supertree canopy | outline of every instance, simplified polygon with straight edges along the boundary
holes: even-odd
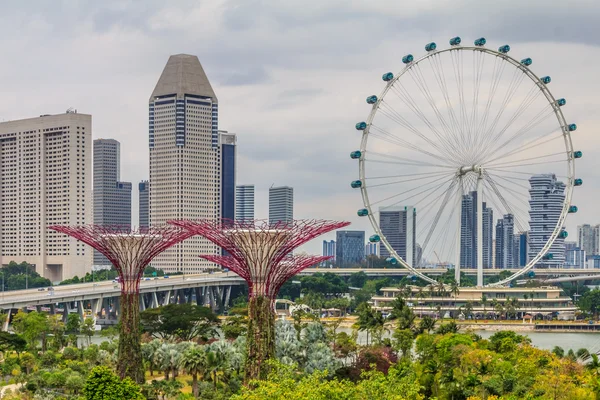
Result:
[[[120,308],[120,327],[118,361],[118,372],[121,378],[128,377],[139,383],[145,383],[143,361],[141,357],[140,332],[139,325],[139,283],[144,270],[153,258],[171,246],[180,242],[193,235],[189,230],[184,230],[171,225],[147,228],[137,230],[116,226],[81,225],[83,226],[52,226],[48,228],[71,236],[87,244],[102,253],[112,264],[119,273],[121,289]]]
[[[275,318],[273,303],[281,287],[288,279],[304,269],[331,257],[300,255],[291,255],[293,250],[312,239],[327,232],[347,226],[348,222],[317,220],[296,220],[292,222],[269,223],[265,220],[247,221],[215,220],[201,220],[197,221],[177,220],[169,223],[183,228],[198,235],[202,236],[223,248],[229,255],[200,255],[204,258],[228,268],[247,281],[249,288],[249,320],[247,341],[246,380],[264,378],[266,371],[265,361],[274,356],[274,324]]]

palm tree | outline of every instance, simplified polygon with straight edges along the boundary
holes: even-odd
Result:
[[[157,351],[161,344],[160,340],[155,339],[150,342],[142,344],[141,348],[143,360],[147,362],[149,368],[150,376],[154,376],[153,375],[155,364],[155,355]]]
[[[502,314],[504,311],[504,307],[501,303],[496,301],[496,304],[494,305],[494,309],[500,316],[500,318],[502,318]]]
[[[483,307],[484,317],[484,319],[487,319],[486,314],[486,308],[488,301],[487,295],[486,297],[485,294],[482,294],[481,298],[481,302]]]
[[[417,304],[417,306],[419,302],[422,302],[422,299],[425,298],[425,294],[423,288],[421,287],[420,286],[416,294],[417,300],[418,298]],[[422,318],[422,307],[420,307],[420,313],[419,317]]]
[[[453,308],[456,308],[456,298],[459,293],[460,295],[460,288],[458,284],[457,284],[455,280],[451,285],[450,290],[453,296]],[[455,312],[453,312],[453,317],[455,320]]]
[[[473,311],[473,305],[472,301],[468,301],[465,306],[465,311],[467,315],[467,318],[472,315]]]
[[[179,367],[192,376],[192,391],[195,398],[198,398],[199,391],[198,388],[198,375],[204,375],[207,367],[207,359],[205,350],[202,346],[194,345],[186,350],[181,356],[179,360]]]
[[[438,295],[441,296],[442,299],[440,309],[440,316],[442,320],[443,318],[443,316],[441,314],[442,307],[444,306],[444,298],[447,293],[447,291],[445,285],[444,286],[443,282],[439,281],[436,287]]]

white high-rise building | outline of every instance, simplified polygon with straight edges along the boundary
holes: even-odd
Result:
[[[529,179],[530,187],[530,201],[529,199],[530,209],[529,213],[530,217],[529,248],[529,260],[533,259],[542,249],[545,244],[548,240],[557,224],[562,210],[565,197],[564,191],[565,187],[564,183],[557,181],[555,174],[542,174],[533,176]],[[540,260],[536,265],[538,267],[559,268],[563,266],[565,262],[565,250],[564,237],[558,236],[547,253],[547,255],[552,254],[552,258]]]
[[[255,219],[254,213],[255,203],[255,185],[237,185],[236,188],[235,205],[236,209],[235,214],[235,219],[239,221],[251,221]]]
[[[286,223],[291,223],[293,220],[293,187],[284,186],[282,187],[271,187],[269,190],[269,223],[274,224],[281,222]]]
[[[52,225],[79,225],[92,223],[92,138],[91,115],[81,114],[70,110],[66,113],[0,123],[0,264],[5,265],[11,261],[31,263],[40,275],[56,282],[76,275],[81,276],[91,270],[92,249],[75,239],[46,228]]]
[[[170,57],[149,99],[149,143],[150,151],[149,208],[150,226],[161,225],[172,219],[217,219],[221,217],[220,202],[221,177],[218,123],[218,100],[197,57],[180,53]],[[220,248],[203,238],[196,236],[170,248],[154,259],[153,266],[169,272],[199,272],[214,265],[197,257],[202,254],[221,254]]]
[[[578,236],[577,241],[578,247],[586,252],[586,255],[596,255],[600,254],[600,225],[593,226],[588,224],[584,224],[577,227],[577,232]]]

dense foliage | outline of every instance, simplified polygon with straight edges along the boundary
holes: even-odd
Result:
[[[34,267],[25,262],[18,264],[12,260],[8,265],[2,267],[0,273],[0,283],[4,281],[4,287],[0,289],[0,291],[13,290],[19,290],[29,288],[36,288],[52,286],[51,281],[42,277],[36,272]]]

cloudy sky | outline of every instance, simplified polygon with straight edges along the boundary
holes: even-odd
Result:
[[[600,81],[597,74],[600,61],[600,1],[504,1],[500,2],[424,0],[410,2],[374,1],[147,1],[4,1],[0,6],[1,83],[0,120],[10,120],[48,113],[63,113],[69,106],[93,115],[93,138],[113,138],[121,141],[122,179],[136,183],[148,177],[147,101],[170,54],[185,53],[198,55],[219,99],[220,128],[238,133],[238,183],[254,183],[257,188],[256,217],[267,217],[267,191],[271,184],[295,187],[295,217],[344,219],[353,222],[353,228],[369,230],[367,222],[356,217],[356,210],[361,207],[361,196],[348,185],[357,175],[357,165],[348,154],[359,146],[360,137],[353,125],[369,113],[364,97],[382,90],[381,73],[400,70],[402,54],[420,54],[425,43],[435,41],[445,45],[450,37],[458,35],[469,41],[484,35],[493,46],[509,43],[516,54],[535,59],[534,71],[552,76],[552,92],[568,100],[565,116],[580,127],[574,135],[574,145],[586,154],[577,165],[577,175],[586,181],[573,198],[581,211],[566,223],[572,233],[578,223],[600,223],[600,213],[595,200],[600,196],[599,155]],[[320,241],[306,247],[309,252],[320,252]],[[135,220],[137,224],[137,192],[133,195]]]

